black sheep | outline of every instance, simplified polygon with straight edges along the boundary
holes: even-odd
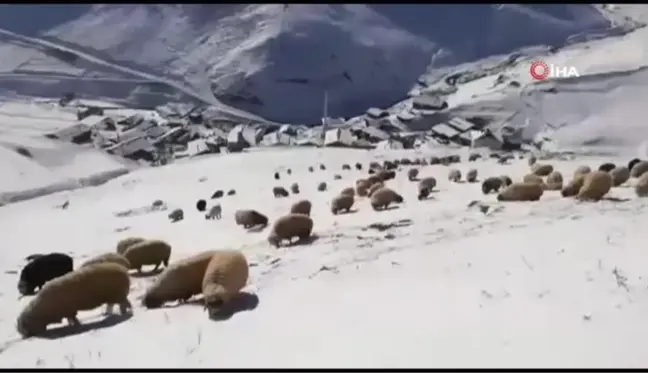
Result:
[[[207,207],[206,201],[203,199],[197,200],[196,207],[199,212],[204,212],[206,209],[206,205]]]
[[[18,286],[18,291],[23,295],[29,295],[33,294],[37,288],[39,289],[47,282],[53,279],[61,276],[73,271],[73,259],[68,255],[60,253],[41,254],[28,256],[29,261],[25,267],[21,270]]]

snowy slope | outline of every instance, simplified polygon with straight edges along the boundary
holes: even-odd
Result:
[[[596,7],[584,5],[297,5],[268,4],[260,5],[96,5],[79,17],[45,31],[42,27],[25,33],[76,48],[106,60],[183,82],[203,96],[213,93],[223,102],[277,121],[311,123],[319,121],[324,90],[330,92],[329,113],[334,116],[348,116],[360,113],[372,106],[386,107],[403,98],[418,77],[428,69],[434,54],[434,66],[455,64],[538,44],[561,45],[572,35],[593,32],[605,34],[611,23]],[[76,16],[82,10],[75,8],[69,11]]]
[[[406,202],[399,208],[376,214],[365,199],[357,200],[353,214],[332,216],[327,207],[332,196],[366,172],[339,170],[343,162],[382,159],[379,153],[354,150],[295,149],[217,156],[162,168],[138,171],[96,187],[67,193],[71,205],[67,210],[53,209],[64,197],[53,195],[0,208],[3,234],[0,247],[21,249],[0,251],[3,268],[0,302],[0,337],[3,341],[0,367],[188,368],[195,367],[638,367],[648,364],[641,342],[648,334],[642,319],[648,308],[643,262],[646,233],[642,216],[648,206],[625,187],[613,189],[611,197],[631,197],[627,202],[576,203],[549,191],[538,203],[498,204],[493,195],[483,197],[478,184],[449,184],[444,166],[423,167],[420,174],[438,177],[439,191],[431,201],[416,201],[416,184],[407,181],[404,171],[388,184],[402,192]],[[133,317],[118,324],[115,319],[100,328],[55,340],[36,338],[20,341],[15,332],[15,317],[28,299],[17,301],[16,274],[27,255],[49,248],[71,253],[79,263],[89,256],[114,249],[115,241],[131,234],[166,239],[173,245],[172,261],[207,248],[241,248],[253,265],[248,289],[248,310],[220,322],[209,321],[199,304],[144,310],[138,300],[151,278],[134,278],[130,298],[135,305]],[[236,208],[258,208],[272,219],[286,212],[297,198],[311,199],[317,239],[310,245],[274,250],[264,241],[268,231],[250,234],[235,226],[232,215]],[[208,196],[216,189],[236,188],[238,195],[222,199],[224,220],[207,222],[193,207],[196,198]],[[505,173],[518,180],[527,171],[526,160],[516,160],[510,167],[487,160],[459,166],[462,171],[476,166],[483,177]],[[275,184],[300,183],[303,194],[285,199],[271,199],[272,171],[291,166],[293,173]],[[184,207],[187,219],[175,224],[168,223],[165,212],[147,213],[142,209],[156,199],[163,199],[170,208]],[[582,158],[576,161],[553,161],[559,170],[569,175],[580,164],[598,165],[604,159]],[[80,313],[81,322],[97,327],[102,309]],[[492,205],[487,215],[466,206],[473,199]],[[310,174],[306,166],[324,162],[329,171]],[[388,157],[431,155],[408,151],[388,153]],[[316,192],[318,181],[329,182],[330,192]],[[393,226],[381,231],[368,226],[374,222]],[[343,180],[333,180],[333,173],[343,174]],[[34,233],[25,235],[25,224]],[[147,349],[141,348],[144,335]]]

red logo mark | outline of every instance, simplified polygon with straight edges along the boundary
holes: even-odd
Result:
[[[530,69],[530,75],[536,80],[542,80],[548,77],[549,73],[549,67],[547,64],[542,61],[536,61],[531,64]]]

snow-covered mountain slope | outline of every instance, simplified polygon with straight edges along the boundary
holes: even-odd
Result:
[[[329,115],[348,116],[360,113],[371,106],[386,107],[403,98],[413,84],[431,66],[446,66],[538,44],[561,45],[574,35],[593,32],[605,35],[611,23],[596,6],[584,5],[359,5],[296,5],[266,4],[262,5],[95,5],[78,18],[81,8],[71,8],[69,21],[47,30],[40,26],[29,32],[22,27],[21,32],[76,48],[106,60],[183,82],[204,96],[214,94],[223,102],[274,120],[292,122],[317,122],[321,116],[324,91],[329,91]],[[11,28],[12,24],[0,18],[0,27]],[[9,17],[13,9],[10,5],[3,17]],[[23,13],[25,5],[18,8]]]
[[[405,157],[427,157],[433,153],[407,151],[382,153],[343,149],[299,149],[216,156],[160,168],[136,171],[98,187],[57,194],[0,208],[0,264],[0,367],[148,368],[233,367],[366,367],[380,368],[439,367],[642,367],[648,363],[641,340],[648,335],[643,319],[648,307],[645,271],[645,220],[648,204],[626,187],[614,188],[609,197],[631,198],[625,202],[580,203],[560,197],[559,192],[546,192],[540,201],[531,203],[496,203],[494,195],[482,196],[479,184],[447,182],[445,166],[421,167],[421,176],[435,176],[439,187],[431,200],[416,201],[416,187],[403,172],[387,184],[402,193],[406,202],[398,208],[375,213],[366,198],[358,199],[351,214],[332,216],[327,205],[333,196],[367,172],[340,170],[343,163]],[[209,321],[200,303],[146,310],[140,304],[140,297],[153,278],[133,278],[130,299],[135,308],[133,317],[125,321],[115,317],[103,323],[102,309],[78,313],[86,328],[68,329],[53,326],[48,338],[19,339],[15,330],[15,318],[29,299],[17,300],[17,274],[27,255],[51,250],[71,253],[77,265],[90,256],[113,250],[117,239],[140,235],[168,240],[173,246],[172,262],[207,248],[241,248],[252,265],[246,300],[239,305],[247,310],[219,322]],[[278,249],[270,248],[265,239],[268,232],[250,233],[235,225],[232,215],[237,208],[257,208],[272,220],[288,211],[290,204],[301,198],[312,200],[316,239],[312,244]],[[526,160],[515,160],[512,165],[499,165],[492,159],[458,165],[462,173],[475,166],[483,177],[506,174],[517,180],[529,171]],[[197,198],[208,198],[214,190],[235,188],[238,194],[221,199],[223,220],[207,221],[194,207]],[[566,176],[582,163],[595,167],[605,160],[623,164],[627,159],[580,158],[575,161],[551,161]],[[186,220],[171,225],[166,218],[167,212],[153,212],[145,208],[159,198],[170,208],[183,207]],[[272,185],[288,185],[298,181],[302,194],[283,199],[272,198]],[[466,205],[477,199],[490,206],[487,215]],[[290,167],[293,173],[273,181],[272,172]],[[327,171],[307,172],[308,165],[326,164]],[[318,193],[316,185],[326,180],[330,190]],[[69,200],[66,211],[54,207]]]

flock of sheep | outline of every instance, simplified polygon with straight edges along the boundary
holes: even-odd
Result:
[[[147,308],[157,308],[168,302],[185,302],[195,295],[202,294],[205,309],[212,315],[236,296],[247,284],[249,273],[248,263],[243,253],[236,250],[214,250],[202,252],[181,260],[170,263],[172,248],[168,243],[160,240],[129,237],[118,242],[115,251],[92,258],[74,270],[72,257],[62,253],[39,254],[28,257],[28,262],[21,272],[17,290],[23,295],[32,295],[39,290],[18,316],[17,329],[24,338],[43,333],[49,325],[67,320],[70,325],[78,325],[77,313],[106,305],[106,313],[111,313],[114,305],[118,305],[123,316],[133,310],[128,298],[130,287],[129,270],[140,272],[145,265],[154,265],[153,271],[164,265],[163,270],[144,294],[141,304]],[[516,183],[506,175],[486,177],[481,184],[483,194],[498,193],[497,201],[538,201],[546,190],[560,190],[563,197],[574,197],[580,200],[599,201],[614,187],[622,185],[633,177],[636,194],[641,197],[648,197],[648,161],[634,159],[624,167],[605,162],[593,172],[589,166],[577,167],[570,182],[565,183],[563,175],[550,164],[537,162],[534,156],[529,157],[529,173]],[[460,161],[458,156],[405,159],[370,162],[367,176],[356,180],[354,186],[346,187],[334,195],[330,203],[330,210],[333,215],[350,212],[357,198],[367,198],[375,211],[385,210],[392,204],[403,203],[403,197],[387,185],[404,166],[422,166],[438,164],[449,166]],[[294,203],[287,214],[276,219],[267,237],[268,243],[277,248],[296,237],[303,242],[312,235],[311,201],[304,199]],[[257,210],[237,210],[234,214],[235,223],[247,229],[267,227],[269,219]],[[419,168],[411,167],[407,169],[407,180],[417,183],[418,200],[427,199],[437,185],[436,179],[430,176],[419,179]],[[450,168],[447,179],[452,182],[461,182],[462,174],[457,168]],[[276,186],[271,190],[276,198],[287,198],[290,194],[283,186]],[[474,168],[466,173],[465,182],[477,183],[478,171]],[[293,194],[300,194],[299,184],[294,183],[289,187]],[[205,211],[206,203],[202,200],[197,203],[198,211]],[[206,217],[216,210],[218,219],[222,211],[218,203]],[[319,183],[317,190],[327,191],[327,183]],[[357,162],[354,167],[360,172],[364,167]],[[351,165],[343,164],[342,170],[351,170]],[[470,155],[469,161],[475,161],[479,155]],[[277,171],[274,178],[279,181],[281,177]]]

